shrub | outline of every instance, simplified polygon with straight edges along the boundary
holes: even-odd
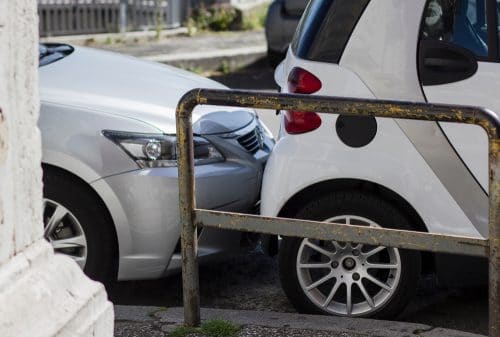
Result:
[[[239,17],[238,13],[235,9],[227,7],[214,7],[207,10],[204,6],[200,6],[200,8],[194,11],[192,19],[191,24],[195,26],[197,30],[202,30],[225,31],[233,28],[235,25]]]

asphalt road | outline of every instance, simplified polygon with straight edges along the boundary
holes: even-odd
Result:
[[[263,254],[246,252],[200,267],[201,303],[204,307],[290,312],[295,310],[288,301],[280,287],[277,260]],[[476,333],[487,334],[487,319],[488,315],[486,287],[471,289],[443,289],[438,287],[431,276],[421,281],[415,298],[397,320],[428,324],[434,326],[460,330]],[[168,307],[182,305],[181,286],[181,278],[179,274],[165,279],[149,281],[119,282],[110,293],[110,297],[114,304],[163,306]],[[212,77],[232,88],[262,90],[276,90],[273,79],[273,72],[263,60],[235,73]],[[279,120],[272,111],[259,111],[260,116],[276,135],[278,128]]]
[[[296,312],[281,289],[278,273],[278,264],[276,258],[256,253],[242,253],[200,267],[200,281],[201,303],[202,307],[226,309],[251,310],[286,312]],[[433,326],[454,329],[487,335],[487,287],[471,289],[442,289],[436,286],[433,277],[421,280],[416,296],[397,320],[425,324]],[[159,280],[119,282],[110,293],[110,298],[113,303],[121,305],[155,306],[166,307],[182,306],[182,287],[180,274]]]

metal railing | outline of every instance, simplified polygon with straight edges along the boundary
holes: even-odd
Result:
[[[39,28],[39,36],[51,36],[84,34],[107,33],[156,29],[158,26],[162,28],[172,28],[179,27],[183,20],[184,5],[182,0],[38,0]]]
[[[435,252],[480,256],[489,258],[489,333],[491,337],[500,337],[500,136],[500,118],[494,113],[484,109],[471,107],[357,99],[349,99],[330,97],[219,90],[196,89],[187,93],[178,104],[176,116],[179,158],[178,166],[181,231],[182,269],[184,311],[185,325],[196,326],[200,324],[200,300],[197,255],[197,226],[325,240],[330,240]],[[480,125],[486,132],[489,139],[489,239],[482,239],[427,233],[329,223],[294,219],[274,218],[206,210],[196,208],[193,149],[192,112],[195,106],[202,105],[228,106],[280,110],[312,111],[329,114],[335,114],[463,123]]]

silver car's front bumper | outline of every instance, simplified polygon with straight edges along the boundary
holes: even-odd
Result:
[[[177,167],[136,170],[97,180],[92,185],[103,198],[105,203],[113,216],[119,243],[119,265],[118,280],[157,278],[179,267],[179,256],[175,253],[180,234],[179,219]],[[242,212],[251,210],[259,199],[264,164],[272,146],[272,140],[266,139],[268,146],[254,154],[247,152],[236,140],[215,135],[206,137],[222,151],[226,158],[225,162],[196,166],[196,189],[197,207]],[[206,258],[218,253],[236,250],[240,244],[240,233],[203,230],[200,236],[199,246],[200,258]]]

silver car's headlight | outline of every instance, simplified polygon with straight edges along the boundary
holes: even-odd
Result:
[[[176,135],[150,134],[105,130],[101,133],[116,144],[128,154],[141,168],[168,167],[177,166],[177,142]],[[223,155],[206,139],[195,135],[194,140],[194,153],[195,165],[201,165],[224,161]]]

